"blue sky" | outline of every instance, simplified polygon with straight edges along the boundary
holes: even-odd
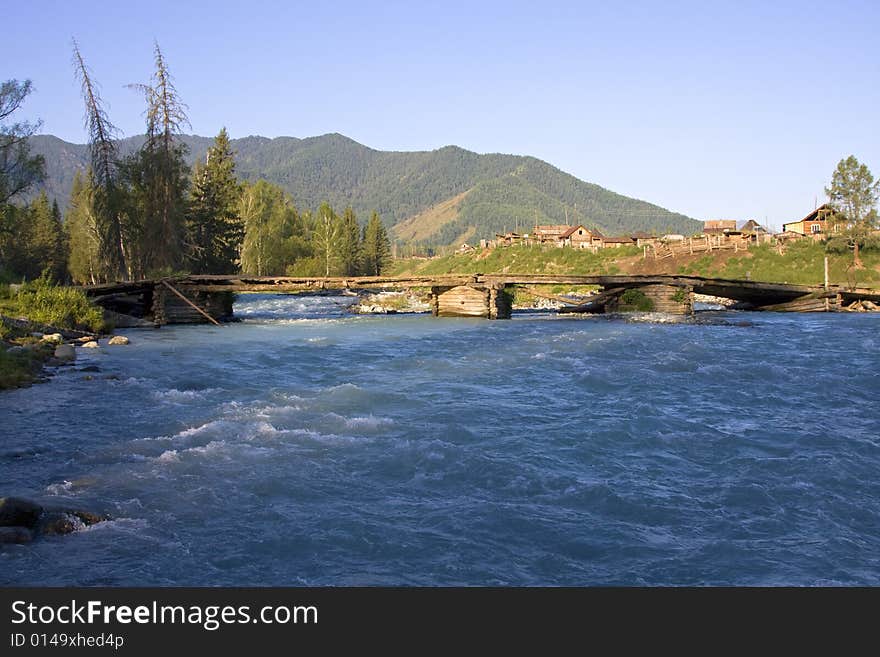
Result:
[[[123,85],[149,79],[154,38],[160,42],[188,111],[194,133],[212,135],[225,125],[232,136],[311,136],[337,131],[373,148],[388,150],[430,150],[452,143],[471,150],[535,155],[582,179],[700,218],[756,218],[775,226],[805,214],[821,196],[838,160],[852,153],[880,177],[880,2],[861,2],[471,2],[172,2],[32,1],[7,4],[3,17],[16,27],[0,43],[1,78],[33,79],[36,90],[21,112],[22,118],[42,118],[45,132],[83,143],[82,108],[71,64],[71,37],[75,37],[101,88],[112,119],[127,136],[143,131],[141,99]]]

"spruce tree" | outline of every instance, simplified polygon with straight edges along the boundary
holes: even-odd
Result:
[[[56,204],[50,205],[45,190],[31,204],[28,211],[28,218],[29,228],[27,232],[26,243],[29,265],[27,274],[28,278],[36,278],[46,270],[54,281],[60,282],[66,279],[66,265],[65,242],[60,213]]]
[[[363,270],[364,275],[379,276],[391,258],[391,251],[390,242],[385,227],[375,210],[363,231],[362,249],[363,257]]]
[[[230,273],[236,271],[243,237],[243,226],[239,212],[239,201],[241,194],[241,187],[234,174],[235,164],[226,129],[224,127],[215,138],[214,143],[208,151],[205,164],[197,163],[194,169],[187,218],[187,249],[192,271],[196,273]]]
[[[337,250],[343,276],[355,276],[360,273],[361,263],[361,232],[353,208],[347,207],[340,220]]]

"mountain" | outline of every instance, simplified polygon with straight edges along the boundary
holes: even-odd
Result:
[[[233,140],[238,175],[247,181],[264,178],[285,188],[300,209],[314,208],[325,200],[338,209],[351,205],[362,220],[376,209],[398,240],[436,246],[476,240],[517,228],[525,232],[535,224],[584,224],[612,235],[641,231],[692,233],[701,226],[695,220],[644,201],[626,197],[578,179],[534,157],[499,154],[479,154],[454,146],[424,152],[398,152],[373,150],[337,133],[304,139],[281,137],[272,139],[254,136]],[[85,145],[71,144],[48,134],[31,137],[32,151],[45,156],[47,165],[46,191],[65,208],[76,169],[85,168],[89,154]],[[182,138],[189,148],[189,164],[204,157],[213,139],[187,135]],[[119,141],[120,154],[131,153],[143,143],[143,135]]]

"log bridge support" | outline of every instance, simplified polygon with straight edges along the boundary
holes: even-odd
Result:
[[[743,309],[797,312],[835,311],[855,304],[880,304],[880,291],[816,286],[807,286],[670,275],[619,276],[476,274],[457,275],[392,277],[323,277],[305,278],[283,277],[251,277],[243,275],[196,275],[178,278],[105,284],[85,287],[85,293],[117,319],[162,324],[199,323],[231,319],[234,294],[239,292],[302,293],[328,290],[429,289],[433,316],[441,317],[476,317],[490,319],[508,319],[511,315],[513,286],[555,285],[598,286],[602,291],[577,306],[564,308],[558,312],[593,313],[614,312],[646,308],[662,313],[687,314],[693,312],[694,293],[735,299]]]

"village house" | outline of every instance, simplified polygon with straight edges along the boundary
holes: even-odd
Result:
[[[653,235],[651,235],[643,231],[637,231],[631,235],[631,239],[635,242],[638,247],[653,246],[659,242],[659,238]]]
[[[568,225],[536,225],[532,236],[534,240],[541,244],[550,243],[560,246],[562,246],[561,236],[572,227]]]
[[[588,249],[592,247],[593,232],[582,225],[577,225],[570,228],[561,234],[559,238],[563,246],[569,246],[578,249]]]
[[[819,239],[829,232],[837,233],[841,230],[844,222],[841,214],[828,204],[824,204],[811,212],[801,220],[783,224],[783,232],[794,233]]]
[[[737,231],[737,224],[736,220],[704,220],[703,233],[706,234],[722,234]]]
[[[514,232],[508,232],[504,234],[496,233],[496,237],[495,244],[502,246],[510,246],[516,244],[521,244],[527,242],[529,236]]]
[[[630,236],[620,236],[618,237],[609,237],[603,238],[603,248],[619,248],[625,246],[631,246],[636,243]]]

